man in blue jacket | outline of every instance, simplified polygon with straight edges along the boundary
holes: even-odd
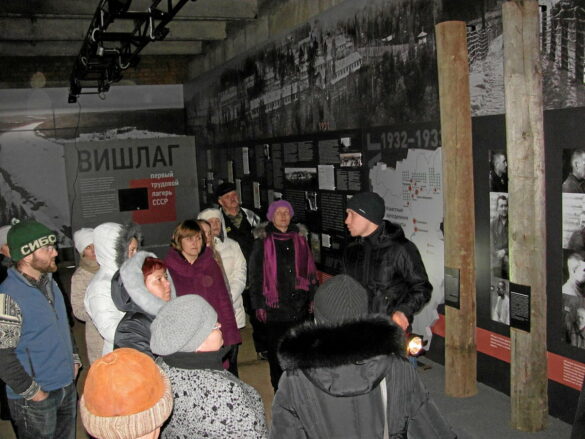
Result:
[[[42,224],[34,221],[25,221],[12,226],[8,234],[8,243],[15,266],[9,269],[7,278],[0,286],[0,379],[6,382],[11,415],[18,439],[27,438],[75,438],[76,412],[76,396],[75,379],[81,365],[72,338],[63,296],[52,276],[57,269],[55,259],[57,255],[55,234]]]

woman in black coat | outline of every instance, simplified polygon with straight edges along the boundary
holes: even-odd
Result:
[[[126,313],[118,325],[114,340],[114,349],[124,347],[133,348],[154,358],[150,348],[150,339],[151,335],[150,326],[162,306],[172,298],[176,297],[175,289],[166,266],[162,260],[157,258],[154,253],[140,251],[121,266],[119,276],[116,276],[112,282],[112,298],[117,308]]]
[[[276,351],[279,340],[290,327],[303,322],[312,317],[312,302],[317,282],[315,263],[306,238],[306,229],[290,223],[295,212],[289,202],[284,200],[277,200],[268,207],[267,218],[271,222],[262,224],[253,231],[256,238],[250,257],[248,268],[248,275],[251,306],[257,318],[266,325],[267,349],[272,385],[276,390],[282,373],[276,355]]]

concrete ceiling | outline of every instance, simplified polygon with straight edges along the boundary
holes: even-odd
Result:
[[[79,52],[97,7],[99,0],[0,0],[0,56],[37,57],[68,56],[75,57]],[[177,55],[200,55],[205,51],[206,43],[222,40],[227,37],[227,26],[255,20],[258,15],[258,0],[198,0],[188,2],[168,26],[170,32],[163,41],[149,43],[140,55],[168,56]],[[117,20],[108,28],[108,32],[130,32],[134,23],[130,20]],[[130,11],[145,12],[154,2],[149,0],[133,0],[130,6]],[[159,5],[159,9],[166,10],[167,0],[162,0]]]

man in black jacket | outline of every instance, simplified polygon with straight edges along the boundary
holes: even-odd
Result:
[[[415,244],[406,238],[400,226],[384,219],[385,209],[384,201],[378,194],[371,192],[365,192],[354,195],[347,203],[347,217],[345,221],[351,236],[359,238],[346,248],[344,255],[345,273],[359,281],[368,292],[370,313],[381,313],[391,316],[394,322],[405,331],[412,322],[413,317],[431,298],[432,286],[429,281],[421,256]]]

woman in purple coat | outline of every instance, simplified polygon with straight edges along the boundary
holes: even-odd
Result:
[[[171,248],[164,260],[173,280],[177,295],[196,294],[201,296],[214,308],[218,315],[218,321],[221,325],[226,354],[230,359],[229,352],[241,343],[241,336],[236,324],[234,312],[230,296],[220,267],[214,259],[211,247],[206,247],[205,236],[198,223],[194,220],[185,220],[176,226],[172,236]],[[235,365],[229,365],[228,369],[232,370]]]

